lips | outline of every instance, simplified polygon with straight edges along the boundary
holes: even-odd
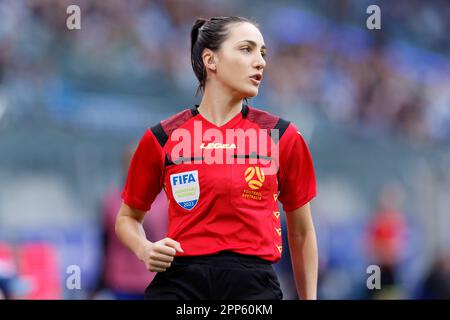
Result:
[[[259,85],[263,77],[262,74],[254,74],[256,75],[250,76],[250,78],[251,80],[254,85]]]
[[[254,79],[258,81],[261,81],[263,77],[262,74],[258,74],[260,73],[250,76],[250,78]]]

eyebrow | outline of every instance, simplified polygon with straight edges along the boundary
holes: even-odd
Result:
[[[244,40],[240,41],[237,43],[242,42],[247,42],[252,45],[255,46],[257,46],[257,43],[251,40]],[[263,44],[261,47],[261,49],[267,49],[265,45]]]

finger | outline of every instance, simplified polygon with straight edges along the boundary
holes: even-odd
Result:
[[[146,269],[152,272],[160,272],[165,271],[166,268],[159,267],[157,266],[153,266],[151,263],[147,263],[146,265]]]
[[[165,238],[165,244],[169,246],[170,247],[174,248],[177,252],[183,252],[185,251],[181,248],[181,244],[178,242],[170,238]]]
[[[155,260],[153,261],[158,261],[171,263],[174,259],[174,257],[170,255],[162,254],[155,252],[150,254],[150,259]]]
[[[151,261],[150,264],[151,267],[158,268],[162,268],[166,269],[170,267],[171,265],[171,263],[169,262],[153,261]]]
[[[160,254],[168,256],[175,256],[176,252],[177,251],[173,248],[169,246],[163,245],[155,245],[154,247],[154,251]]]

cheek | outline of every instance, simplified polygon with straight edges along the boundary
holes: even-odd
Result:
[[[227,81],[231,81],[235,83],[238,81],[242,80],[245,76],[246,72],[246,64],[244,60],[243,62],[244,59],[238,57],[234,57],[236,58],[228,59],[221,67],[222,78]]]

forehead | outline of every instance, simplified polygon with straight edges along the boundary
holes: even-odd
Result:
[[[255,42],[260,46],[264,44],[264,40],[262,35],[258,28],[252,24],[247,22],[241,23],[236,23],[229,26],[229,33],[226,42],[233,45],[241,41],[247,40],[251,40]]]

